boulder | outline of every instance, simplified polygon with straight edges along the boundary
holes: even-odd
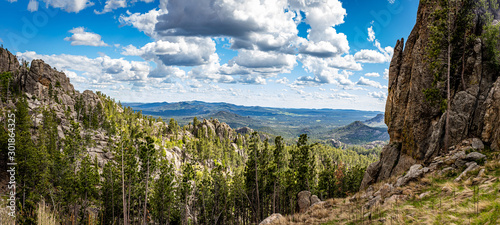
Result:
[[[460,168],[465,167],[465,166],[467,162],[468,161],[466,161],[462,159],[457,159],[454,164],[457,168]]]
[[[454,170],[452,167],[447,167],[443,169],[438,173],[441,175],[445,175],[445,174]]]
[[[484,149],[484,145],[482,141],[481,140],[477,138],[473,138],[472,141],[471,145],[472,149],[477,150],[482,150]]]
[[[467,154],[465,158],[465,160],[469,161],[473,161],[478,162],[485,159],[486,157],[485,155],[477,152],[472,152],[468,154]]]
[[[420,200],[421,199],[422,199],[430,195],[430,194],[429,190],[428,192],[425,192],[421,194],[418,196]]]
[[[471,162],[473,163],[467,163],[467,167],[468,166],[454,181],[457,182],[461,181],[463,178],[463,177],[467,175],[467,173],[477,168],[478,166],[476,162]]]
[[[387,184],[385,184],[381,187],[379,191],[381,196],[388,196],[393,190],[393,185],[391,184],[385,183]]]
[[[400,159],[400,152],[398,144],[391,144],[383,147],[381,154],[381,160],[373,163],[369,165],[366,171],[361,184],[360,190],[364,190],[366,188],[370,185],[380,180],[388,179],[392,173],[394,168],[396,164]]]
[[[260,225],[264,225],[271,224],[276,221],[277,221],[284,217],[282,215],[278,213],[275,213],[271,215],[265,219],[260,223],[258,224]]]
[[[304,212],[310,207],[311,203],[310,196],[311,198],[311,192],[309,191],[302,191],[297,194],[297,204],[299,213],[303,213]]]
[[[410,169],[405,176],[399,178],[396,183],[395,187],[400,187],[407,184],[410,181],[414,180],[418,178],[424,174],[424,171],[421,164],[416,164],[412,166],[411,165]]]
[[[310,198],[310,202],[311,206],[317,203],[321,202],[321,200],[316,196],[318,195],[312,195]]]
[[[382,203],[382,197],[379,195],[376,196],[365,204],[364,207],[367,209],[369,209],[375,206],[383,204]]]
[[[384,207],[389,206],[396,203],[400,202],[406,199],[406,196],[404,195],[393,195],[389,197],[384,200]]]

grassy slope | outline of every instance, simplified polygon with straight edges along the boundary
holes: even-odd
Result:
[[[441,176],[433,173],[426,176],[419,181],[411,183],[405,187],[399,188],[403,193],[412,196],[408,200],[384,205],[377,205],[368,211],[362,207],[368,200],[357,198],[329,199],[325,204],[312,206],[306,213],[287,216],[273,224],[322,224],[326,225],[341,224],[500,224],[500,162],[498,158],[489,162],[484,167],[486,172],[482,176],[477,176],[480,169],[473,171],[468,175],[472,178],[457,183],[453,181],[456,176]],[[348,202],[352,199],[361,199],[356,202]],[[376,184],[374,190],[378,190],[380,184]],[[425,197],[418,197],[423,193],[427,193]],[[356,196],[362,196],[363,193],[357,193]],[[371,213],[371,219],[366,215]]]

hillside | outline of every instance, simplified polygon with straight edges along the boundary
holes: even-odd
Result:
[[[309,207],[306,212],[285,216],[275,216],[268,224],[293,224],[297,225],[314,224],[332,225],[337,224],[476,224],[498,224],[500,220],[500,204],[498,200],[500,196],[500,156],[497,152],[481,149],[475,149],[469,144],[462,143],[458,146],[453,146],[449,154],[434,158],[430,166],[415,165],[403,176],[395,177],[376,184],[347,198],[335,198],[319,202]],[[476,162],[469,156],[476,155],[483,158],[475,158]],[[468,163],[460,167],[454,166],[462,163]],[[486,156],[474,151],[475,150],[482,151]],[[465,149],[469,150],[467,156]]]
[[[301,109],[241,106],[227,103],[210,103],[198,101],[185,102],[169,103],[165,102],[159,103],[123,103],[123,105],[132,107],[135,110],[141,110],[143,114],[157,116],[167,119],[174,118],[182,125],[186,125],[195,117],[208,119],[212,117],[228,124],[234,128],[247,127],[277,136],[282,136],[288,139],[296,138],[301,134],[306,133],[313,139],[324,139],[326,133],[335,128],[347,125],[357,120],[362,121],[375,117],[381,112],[371,111],[350,110],[340,109]]]

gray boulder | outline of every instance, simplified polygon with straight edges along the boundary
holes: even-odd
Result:
[[[468,166],[454,181],[457,182],[461,181],[463,178],[463,177],[467,175],[467,173],[477,168],[478,166],[476,162],[471,162],[473,163],[467,163],[467,167]]]
[[[316,196],[318,195],[312,195],[310,198],[310,202],[311,206],[317,203],[321,202],[321,200]]]
[[[477,162],[486,158],[487,157],[483,154],[476,152],[472,152],[468,154],[467,155],[465,158],[467,161],[473,161]]]
[[[411,165],[410,169],[405,176],[399,178],[396,183],[395,187],[400,187],[407,184],[410,181],[414,180],[418,178],[424,174],[424,171],[422,165],[418,164],[416,164],[412,166]]]
[[[311,199],[310,201],[311,193],[310,191],[302,191],[297,194],[297,202],[299,214],[304,212],[308,209],[311,204]]]
[[[260,225],[264,225],[271,224],[276,221],[284,217],[282,215],[278,213],[275,213],[271,215],[265,219],[260,223],[258,224]]]

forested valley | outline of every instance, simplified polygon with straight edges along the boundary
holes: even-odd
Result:
[[[256,132],[241,134],[215,119],[201,121],[196,118],[186,126],[180,127],[173,118],[168,122],[136,112],[101,93],[67,91],[64,82],[57,81],[44,87],[45,95],[30,94],[16,79],[30,72],[27,62],[15,71],[2,72],[2,113],[5,117],[0,134],[2,159],[6,159],[9,140],[15,133],[17,169],[16,220],[17,224],[40,224],[41,219],[63,224],[257,224],[272,213],[291,214],[298,211],[297,193],[306,190],[322,199],[347,196],[358,191],[366,166],[377,160],[380,149],[367,150],[357,147],[341,149],[309,141],[305,133],[296,140],[286,140],[281,137],[270,139],[267,135]],[[15,129],[10,131],[6,121],[10,113],[15,114]],[[2,163],[2,172],[7,170],[6,164]]]

